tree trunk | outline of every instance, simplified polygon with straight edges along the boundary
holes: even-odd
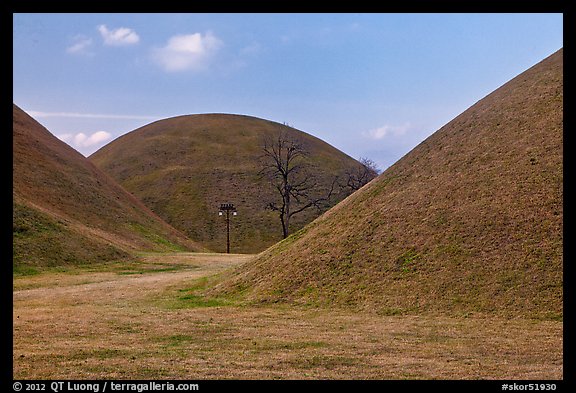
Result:
[[[285,209],[284,214],[285,216],[283,220],[283,232],[284,238],[287,238],[289,234],[290,213],[290,194],[291,193],[287,192],[285,198]]]
[[[281,220],[283,235],[283,239],[287,238],[288,234],[288,230],[285,221],[284,213],[283,212],[279,215]]]

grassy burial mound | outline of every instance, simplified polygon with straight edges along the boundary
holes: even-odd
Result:
[[[13,109],[13,265],[16,272],[33,271],[35,267],[102,262],[131,256],[135,251],[202,250],[182,234],[164,222],[133,196],[79,153],[58,139],[14,104]]]
[[[254,117],[225,114],[202,114],[181,116],[157,121],[133,131],[117,139],[90,156],[90,160],[114,178],[167,222],[211,250],[226,252],[226,219],[218,214],[220,203],[234,203],[239,215],[230,217],[231,253],[252,253],[261,251],[283,238],[282,226],[277,212],[266,208],[269,203],[278,200],[275,190],[266,177],[261,175],[264,140],[283,134],[289,138],[299,140],[308,154],[299,163],[313,174],[317,185],[310,191],[318,195],[327,194],[336,175],[343,183],[347,172],[352,172],[360,166],[357,161],[317,138],[288,126]],[[318,216],[321,212],[313,207],[294,215],[290,223],[291,232],[298,230]],[[336,189],[328,206],[334,205],[347,194]]]
[[[212,295],[242,295],[251,300],[265,302],[288,302],[345,306],[376,311],[385,314],[430,312],[465,315],[469,312],[557,319],[562,318],[563,284],[563,51],[560,50],[491,93],[433,134],[364,188],[355,193],[299,232],[262,253],[257,259],[238,268],[210,291]]]

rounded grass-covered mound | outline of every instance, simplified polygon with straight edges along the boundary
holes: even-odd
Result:
[[[62,142],[17,106],[13,104],[13,265],[15,273],[31,272],[37,267],[98,263],[131,257],[137,252],[144,251],[191,250],[198,251],[203,249],[166,223],[74,149]]]
[[[268,139],[277,139],[279,135],[300,142],[307,154],[298,164],[312,173],[317,184],[311,191],[317,195],[327,194],[335,178],[342,184],[347,173],[355,171],[359,166],[359,162],[318,138],[286,125],[249,116],[226,114],[202,114],[179,116],[154,122],[133,131],[113,141],[90,156],[90,160],[116,180],[167,222],[207,248],[219,252],[226,252],[226,220],[218,214],[220,203],[233,203],[239,212],[230,219],[230,252],[243,253],[258,253],[283,238],[282,226],[277,212],[267,209],[270,202],[278,201],[277,190],[261,175],[264,143]],[[314,207],[292,217],[290,231],[296,231],[322,213]],[[334,205],[348,194],[334,191],[329,205]]]
[[[283,302],[350,307],[373,310],[385,314],[434,312],[464,315],[471,313],[490,313],[510,317],[518,316],[562,319],[563,306],[563,51],[560,50],[488,95],[429,137],[368,185],[352,195],[299,232],[262,253],[259,257],[230,273],[208,292],[213,295],[240,295],[255,302]]]

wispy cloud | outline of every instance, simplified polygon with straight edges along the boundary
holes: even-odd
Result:
[[[101,114],[86,113],[64,112],[54,112],[32,111],[26,111],[29,115],[35,118],[63,117],[66,118],[81,118],[104,119],[116,119],[139,120],[157,120],[159,117],[150,116],[134,115]]]
[[[137,44],[140,40],[140,38],[136,32],[130,28],[122,27],[115,29],[109,30],[106,25],[99,25],[98,30],[104,40],[104,45],[117,46],[123,46]]]
[[[77,35],[79,36],[74,37],[72,44],[66,48],[66,52],[70,54],[92,56],[93,54],[90,49],[93,42],[91,38],[81,35]]]
[[[82,132],[74,134],[71,133],[56,135],[59,139],[65,142],[70,144],[76,148],[82,148],[94,146],[102,143],[108,140],[112,137],[111,133],[104,131],[98,131],[88,135]]]
[[[407,133],[411,127],[411,123],[406,123],[402,125],[384,125],[380,127],[364,132],[363,133],[364,136],[371,139],[378,140],[383,139],[390,136],[394,136],[396,137],[401,136]]]
[[[223,45],[223,42],[212,33],[208,32],[204,34],[198,33],[183,35],[177,35],[170,38],[165,46],[153,49],[152,54],[153,60],[165,70],[169,72],[188,71],[199,71],[208,68],[213,58]]]

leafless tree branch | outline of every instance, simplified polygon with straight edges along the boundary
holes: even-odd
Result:
[[[290,220],[293,216],[313,207],[320,210],[328,206],[335,189],[337,182],[335,178],[329,191],[323,195],[317,195],[321,190],[314,175],[312,166],[306,163],[305,159],[309,154],[301,140],[295,139],[282,131],[276,138],[266,138],[262,144],[262,167],[258,174],[267,178],[277,192],[278,200],[267,204],[267,208],[279,213],[284,239],[289,235]]]

